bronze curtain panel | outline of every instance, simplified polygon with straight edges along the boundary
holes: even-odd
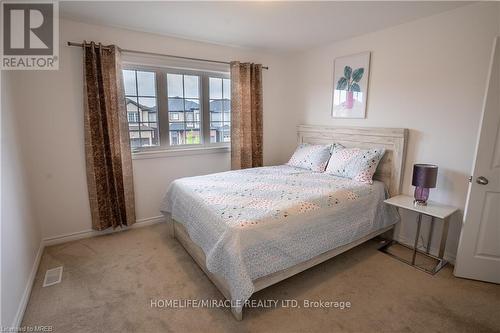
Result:
[[[235,61],[230,64],[231,72],[231,169],[238,169],[263,166],[263,105],[262,82],[262,64],[242,63]]]
[[[130,225],[135,222],[134,192],[133,186],[132,165],[122,76],[120,54],[119,49],[114,46],[108,46],[109,49],[104,49],[92,42],[84,47],[84,89],[85,109],[84,118],[85,146],[88,187],[93,229],[102,230],[111,227]]]

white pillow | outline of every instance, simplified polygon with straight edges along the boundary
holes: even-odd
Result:
[[[364,183],[373,184],[372,176],[376,171],[377,167],[385,152],[385,149],[381,148],[368,149],[337,147],[332,152],[329,162],[325,172],[332,175],[352,179]]]
[[[305,143],[298,146],[287,164],[287,165],[311,170],[317,172],[324,172],[327,164],[330,158],[331,151],[332,149],[332,145],[317,145],[309,144]]]

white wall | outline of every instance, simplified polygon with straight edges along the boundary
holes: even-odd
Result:
[[[9,327],[19,324],[28,298],[40,253],[41,235],[40,228],[31,209],[31,194],[27,184],[27,169],[19,143],[23,133],[22,124],[16,121],[15,110],[11,105],[12,88],[7,77],[13,73],[1,72],[1,93],[2,97],[1,116],[1,249],[1,327]]]
[[[64,46],[67,41],[93,40],[117,45],[123,48],[227,61],[236,60],[258,62],[270,67],[270,71],[264,71],[264,160],[266,164],[275,164],[285,161],[294,148],[296,140],[295,128],[297,124],[296,117],[290,113],[291,105],[287,99],[288,65],[285,57],[264,54],[245,49],[227,47],[114,28],[85,24],[61,19],[60,26],[60,71],[18,71],[12,74],[10,82],[17,117],[23,126],[18,133],[20,142],[25,150],[25,157],[30,176],[29,183],[33,196],[33,205],[37,220],[40,224],[43,238],[50,238],[89,230],[91,225],[85,169],[83,119],[82,49]],[[221,171],[229,169],[229,153],[220,154],[137,160],[133,161],[136,198],[137,220],[149,219],[159,216],[159,202],[168,184],[175,178]]]
[[[401,127],[410,129],[410,133],[403,187],[404,193],[412,194],[411,177],[413,163],[436,163],[439,167],[437,188],[431,191],[431,199],[464,209],[469,175],[471,171],[487,75],[490,54],[494,37],[499,31],[498,3],[479,3],[377,32],[314,49],[296,57],[296,66],[299,71],[296,105],[301,123],[310,124],[349,126]],[[364,51],[372,51],[367,110],[367,118],[359,120],[335,119],[330,117],[333,80],[333,61],[335,57],[357,53]],[[451,223],[446,253],[451,259],[455,256],[461,224],[461,216],[456,216]],[[414,215],[404,214],[400,237],[406,240],[413,239],[415,230]],[[433,245],[437,246],[438,237],[434,237]],[[434,234],[439,235],[440,229]]]

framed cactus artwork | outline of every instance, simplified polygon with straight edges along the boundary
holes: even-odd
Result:
[[[336,58],[334,61],[334,72],[332,113],[332,117],[337,118],[366,118],[366,112],[370,58],[370,51],[357,54]]]

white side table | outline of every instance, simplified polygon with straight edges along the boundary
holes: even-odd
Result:
[[[379,250],[399,260],[419,269],[431,274],[435,274],[448,263],[444,259],[444,254],[448,230],[449,220],[451,216],[458,211],[458,208],[437,203],[430,201],[427,202],[427,206],[422,206],[414,205],[414,198],[406,195],[398,195],[383,201],[387,204],[392,205],[400,209],[404,209],[417,212],[417,230],[413,248],[397,242],[393,240],[382,246]],[[417,249],[421,226],[422,215],[426,215],[431,217],[431,227],[429,231],[427,250],[426,253]],[[434,222],[435,218],[443,220],[443,226],[438,256],[432,256],[429,252],[434,226]],[[411,261],[407,260],[387,251],[394,243],[412,249],[413,253]],[[417,252],[421,254],[437,260],[436,266],[430,270],[415,264]]]

